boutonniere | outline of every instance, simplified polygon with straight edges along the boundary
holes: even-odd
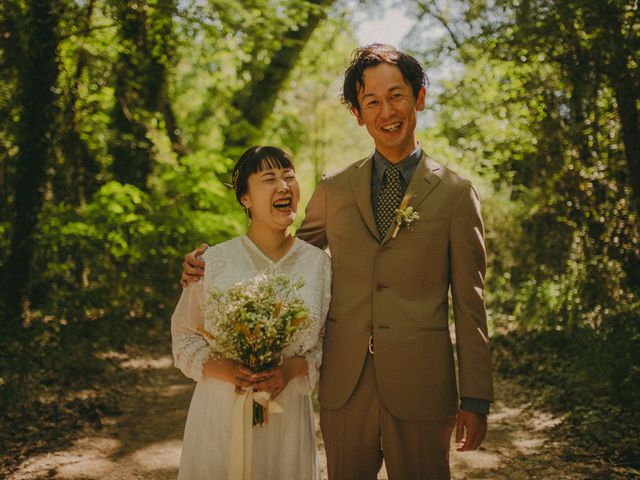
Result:
[[[396,225],[391,238],[396,238],[397,235],[400,229],[401,228],[410,226],[413,222],[419,220],[420,216],[418,212],[414,211],[413,207],[408,205],[410,200],[413,196],[412,192],[407,192],[404,196],[401,202],[399,207],[396,211],[395,220]]]

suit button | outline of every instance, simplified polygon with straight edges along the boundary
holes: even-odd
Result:
[[[379,248],[379,252],[382,253],[386,252],[386,251],[391,249],[391,247],[385,244],[386,245],[381,245]]]
[[[380,282],[378,282],[375,287],[377,292],[380,292],[389,287],[386,285]]]

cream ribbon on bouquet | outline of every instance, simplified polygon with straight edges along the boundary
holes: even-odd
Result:
[[[251,476],[252,450],[253,406],[254,401],[264,407],[267,413],[282,413],[283,409],[277,402],[271,401],[269,393],[265,392],[254,392],[249,390],[237,395],[234,404],[232,414],[232,426],[230,446],[229,476],[229,480],[250,480]]]

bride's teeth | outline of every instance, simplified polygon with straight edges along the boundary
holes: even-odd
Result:
[[[275,208],[286,208],[290,206],[291,204],[291,200],[289,199],[283,199],[285,200],[280,200],[273,203],[275,204],[273,204]]]

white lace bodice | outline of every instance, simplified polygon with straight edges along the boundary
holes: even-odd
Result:
[[[204,281],[193,283],[184,289],[172,317],[172,348],[175,365],[187,376],[197,381],[201,381],[203,365],[210,356],[210,349],[206,341],[197,331],[197,327],[202,327],[204,318],[201,306],[205,291],[211,288],[225,290],[238,281],[250,278],[269,268],[273,268],[295,280],[303,280],[304,284],[298,293],[305,303],[310,313],[310,321],[307,327],[294,336],[292,343],[286,347],[283,353],[283,357],[304,356],[308,363],[308,375],[303,379],[295,379],[301,394],[309,394],[317,382],[322,355],[322,333],[330,301],[331,273],[330,257],[322,251],[296,238],[289,251],[278,262],[273,262],[264,255],[247,236],[242,236],[209,248],[203,256],[206,263]]]

